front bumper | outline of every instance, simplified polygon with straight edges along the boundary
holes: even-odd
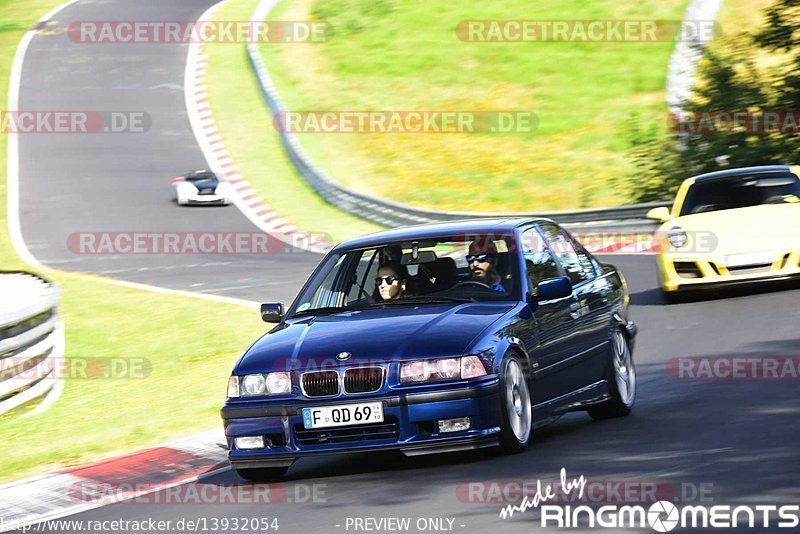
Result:
[[[188,205],[227,205],[231,202],[228,198],[224,196],[214,195],[192,195],[186,199],[185,203]]]
[[[230,462],[236,469],[287,466],[298,458],[351,452],[383,450],[401,450],[408,456],[480,448],[498,444],[500,418],[498,392],[498,380],[495,378],[476,387],[443,390],[424,393],[406,393],[392,396],[366,397],[317,401],[305,399],[277,404],[269,402],[251,403],[240,402],[227,404],[222,410]],[[301,414],[303,408],[361,402],[381,401],[384,408],[384,424],[341,427],[311,431],[304,429]],[[470,417],[470,429],[461,432],[439,433],[436,420]],[[237,450],[234,445],[234,437],[262,435],[266,437],[267,448],[254,450]]]
[[[725,266],[723,258],[694,258],[668,254],[660,254],[657,259],[660,283],[663,290],[667,292],[690,291],[698,291],[728,287],[769,283],[791,280],[800,279],[800,252],[776,256],[771,264],[760,269],[755,269],[751,272],[730,270]],[[680,275],[676,265],[689,265],[695,273],[691,276],[687,277],[685,273]]]

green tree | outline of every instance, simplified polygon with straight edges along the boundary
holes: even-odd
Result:
[[[765,11],[765,22],[757,32],[719,40],[707,49],[698,68],[698,76],[692,98],[684,107],[684,112],[667,134],[641,136],[641,130],[632,132],[632,157],[638,172],[636,179],[636,200],[643,201],[670,199],[681,181],[690,176],[726,168],[770,164],[800,164],[800,125],[793,127],[791,119],[800,117],[800,0],[779,0]],[[752,117],[763,117],[765,113],[777,114],[781,126],[774,129],[718,122],[719,117],[730,117],[732,113],[745,113]],[[754,59],[765,52],[779,56],[779,65],[760,66]]]

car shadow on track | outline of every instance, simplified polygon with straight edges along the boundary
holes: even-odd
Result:
[[[668,302],[660,288],[651,288],[630,294],[630,304],[634,306],[664,306],[669,305],[697,303],[751,296],[764,294],[779,293],[800,289],[800,281],[786,281],[764,284],[755,284],[750,286],[730,287],[711,290],[705,290],[701,292],[683,294],[673,302]]]

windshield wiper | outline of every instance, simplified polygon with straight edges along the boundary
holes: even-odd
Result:
[[[379,303],[384,305],[399,304],[416,304],[423,303],[421,304],[434,303],[462,303],[477,302],[475,298],[439,296],[417,296],[415,297],[404,297],[399,299],[386,301]]]
[[[299,316],[322,314],[327,314],[366,309],[368,308],[365,306],[330,306],[326,307],[322,307],[306,309],[301,311],[297,311],[291,315],[294,317]]]

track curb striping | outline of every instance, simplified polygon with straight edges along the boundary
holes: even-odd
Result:
[[[36,523],[60,518],[109,505],[109,489],[116,494],[113,502],[137,498],[172,487],[197,481],[231,469],[227,459],[225,439],[220,429],[192,436],[128,454],[57,472],[0,485],[0,516],[3,520],[2,533]],[[89,492],[92,488],[99,488],[95,499]]]
[[[215,122],[213,109],[208,98],[208,89],[206,83],[207,55],[203,53],[203,42],[193,42],[189,44],[184,81],[184,91],[186,107],[194,134],[209,167],[221,179],[230,183],[237,192],[233,203],[250,221],[267,234],[291,246],[310,252],[323,254],[332,248],[332,243],[325,242],[291,224],[277,212],[271,209],[264,199],[251,186],[239,170]],[[206,22],[212,19],[217,10],[229,1],[223,0],[205,11],[198,19],[198,23]]]

